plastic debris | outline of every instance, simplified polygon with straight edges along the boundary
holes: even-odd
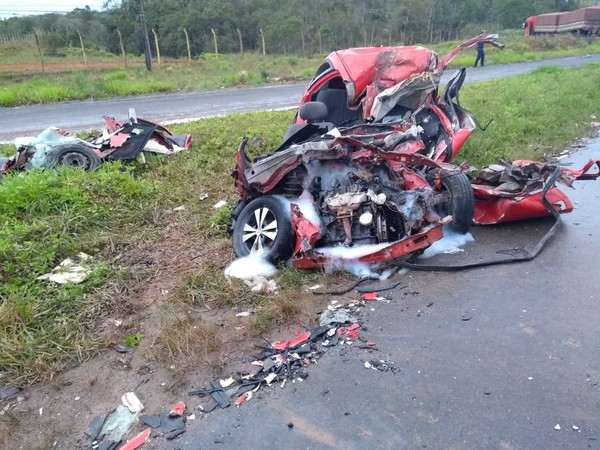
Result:
[[[252,397],[252,392],[250,391],[248,392],[246,392],[240,395],[234,404],[238,407],[243,403],[250,400]]]
[[[165,438],[168,440],[172,440],[176,438],[178,436],[182,434],[186,431],[184,428],[179,428],[181,429],[177,429],[165,434]]]
[[[271,373],[265,378],[265,382],[269,385],[277,378],[277,374],[275,373]]]
[[[556,424],[554,427],[555,430],[561,430],[561,428],[560,424]]]
[[[388,298],[379,296],[377,292],[367,292],[362,295],[361,298],[366,301],[381,300],[388,300],[386,299]]]
[[[135,351],[135,347],[128,346],[123,344],[117,344],[113,349],[119,353],[131,353]]]
[[[336,324],[353,323],[359,322],[356,318],[343,309],[326,310],[321,314],[320,323],[321,326]]]
[[[136,421],[137,417],[137,413],[131,413],[127,407],[123,405],[119,405],[107,418],[101,430],[99,435],[104,437],[105,440],[111,442],[120,442],[125,434],[127,434]]]
[[[172,210],[175,212],[179,212],[187,210],[186,209],[185,205],[181,205],[181,206],[176,207]]]
[[[215,204],[213,205],[213,209],[219,209],[226,205],[227,204],[226,200],[220,200]]]
[[[223,380],[219,380],[221,387],[226,388],[230,386],[235,383],[235,379],[233,377],[229,377],[228,379]]]
[[[237,317],[247,317],[251,315],[251,312],[249,311],[243,311],[236,314]]]
[[[348,327],[340,327],[337,331],[338,334],[345,337],[346,339],[351,340],[355,340],[359,338],[360,333],[358,329],[359,328],[359,324],[358,323],[354,323]]]
[[[580,431],[579,427],[575,425],[573,425],[572,428],[574,431]]]
[[[182,416],[185,410],[186,406],[184,402],[183,401],[179,401],[174,405],[173,406],[170,411],[169,414],[170,417],[177,417]]]
[[[139,418],[142,422],[142,423],[152,428],[157,428],[161,426],[161,417],[157,415],[144,415]]]
[[[398,370],[393,363],[388,361],[382,360],[371,360],[365,362],[364,365],[366,368],[371,369],[378,371],[387,372],[389,371],[395,374]]]
[[[91,257],[84,253],[79,253],[75,259],[68,258],[63,261],[49,273],[37,277],[38,280],[46,280],[61,284],[73,283],[78,284],[86,280],[91,272],[90,264],[85,264]]]
[[[160,431],[164,434],[170,433],[170,432],[181,429],[185,429],[185,421],[183,417],[179,416],[171,417],[168,413],[164,413],[160,415],[161,420]]]
[[[143,405],[134,392],[128,392],[123,394],[121,398],[123,404],[128,408],[131,413],[138,413],[144,409]]]
[[[294,348],[299,345],[307,341],[311,337],[311,333],[307,331],[288,341],[286,340],[278,341],[272,344],[272,347],[277,350],[284,350],[287,348]]]
[[[147,441],[149,437],[151,432],[151,428],[148,428],[143,431],[133,438],[127,441],[119,450],[134,450],[138,448],[142,445]]]
[[[108,415],[109,414],[99,415],[94,417],[86,429],[85,433],[89,438],[92,441],[96,440],[99,435],[101,430]]]
[[[344,354],[350,349],[353,342],[360,338],[361,344],[355,347],[376,350],[376,344],[362,337],[361,333],[367,331],[366,327],[362,326],[354,314],[359,314],[365,305],[362,301],[352,302],[345,305],[333,301],[321,315],[322,325],[303,332],[296,330],[294,338],[284,339],[264,346],[259,354],[254,356],[250,364],[254,367],[250,373],[239,373],[225,380],[213,380],[208,388],[194,390],[189,392],[190,395],[211,396],[215,402],[212,406],[201,408],[205,412],[210,412],[216,407],[226,408],[233,403],[238,406],[248,401],[254,393],[263,388],[272,387],[276,381],[282,389],[289,381],[293,383],[303,381],[308,375],[307,366],[314,364],[326,352],[326,348],[341,344],[348,345],[348,350],[344,349]],[[397,368],[392,363],[383,360],[370,362],[368,367],[375,370],[396,372]]]

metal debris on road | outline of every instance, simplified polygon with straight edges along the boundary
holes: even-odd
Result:
[[[266,386],[274,389],[274,383],[280,383],[281,389],[289,382],[293,383],[302,381],[308,376],[307,367],[315,363],[326,352],[326,348],[341,345],[350,347],[355,341],[360,340],[362,344],[355,346],[359,351],[377,351],[376,342],[371,342],[361,336],[361,331],[366,331],[366,327],[362,326],[358,318],[365,304],[362,300],[343,305],[334,300],[321,315],[321,325],[305,331],[296,330],[293,338],[268,343],[250,364],[256,368],[249,373],[237,373],[224,380],[213,380],[208,388],[192,390],[189,395],[210,396],[216,401],[212,409],[202,408],[203,412],[211,412],[217,405],[227,409],[233,402],[237,407],[248,401],[253,394]],[[372,362],[375,370],[396,372],[396,367],[391,363],[382,361]]]
[[[382,360],[371,360],[364,363],[365,368],[372,369],[378,371],[386,372],[391,371],[389,372],[396,373],[399,369],[395,367],[394,363],[388,361]]]

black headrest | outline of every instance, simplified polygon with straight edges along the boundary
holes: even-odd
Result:
[[[298,113],[299,117],[305,120],[310,123],[314,122],[318,122],[326,120],[328,116],[328,109],[326,105],[322,102],[316,101],[312,101],[304,104],[300,106]]]

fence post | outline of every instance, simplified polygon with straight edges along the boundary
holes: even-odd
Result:
[[[45,68],[44,61],[41,49],[37,31],[33,31],[33,33],[36,45],[40,59],[42,67],[42,73],[45,73]]]
[[[321,54],[323,53],[322,48],[322,37],[321,30],[319,27],[318,31],[318,35],[319,49],[319,53]]]
[[[76,29],[77,34],[78,34],[82,51],[83,58],[86,69],[88,69],[88,65],[83,41],[82,36],[78,29]]]
[[[218,57],[219,53],[218,54],[217,36],[215,30],[211,28],[211,31],[213,35],[214,46],[216,57]]]
[[[243,54],[244,52],[243,47],[243,43],[242,34],[239,28],[237,28],[238,38],[239,36],[240,53]]]
[[[262,43],[262,50],[263,56],[266,55],[265,40],[263,30],[264,29],[260,28],[260,32]]]
[[[161,63],[161,57],[160,52],[158,39],[157,34],[154,29],[151,29],[152,32],[154,36],[155,46],[157,54],[157,64],[160,65]]]
[[[188,62],[191,63],[191,51],[190,47],[189,36],[187,31],[186,28],[183,28],[184,34],[185,34],[187,50],[188,58]]]
[[[302,28],[300,28],[301,37],[302,51],[303,56],[305,53],[305,37],[304,32]]]
[[[120,30],[117,29],[117,33],[119,38],[119,43],[123,60],[124,64],[124,68],[127,69],[127,62],[126,55],[122,38],[122,34],[121,34]]]

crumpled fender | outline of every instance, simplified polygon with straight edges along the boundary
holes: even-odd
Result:
[[[526,186],[519,192],[509,192],[498,190],[497,186],[472,183],[475,197],[475,208],[473,220],[475,224],[484,225],[546,217],[552,214],[544,204],[541,189],[531,190]],[[573,169],[565,167],[560,168],[561,174],[558,180],[571,188],[574,180],[594,180],[600,177],[600,159],[590,160],[580,169]],[[558,213],[567,213],[573,211],[573,206],[566,194],[556,187],[552,187],[547,191],[546,198]],[[540,172],[548,169],[549,165],[540,162],[527,160],[513,161],[512,166],[536,165]],[[593,167],[597,168],[597,172],[589,173]]]

